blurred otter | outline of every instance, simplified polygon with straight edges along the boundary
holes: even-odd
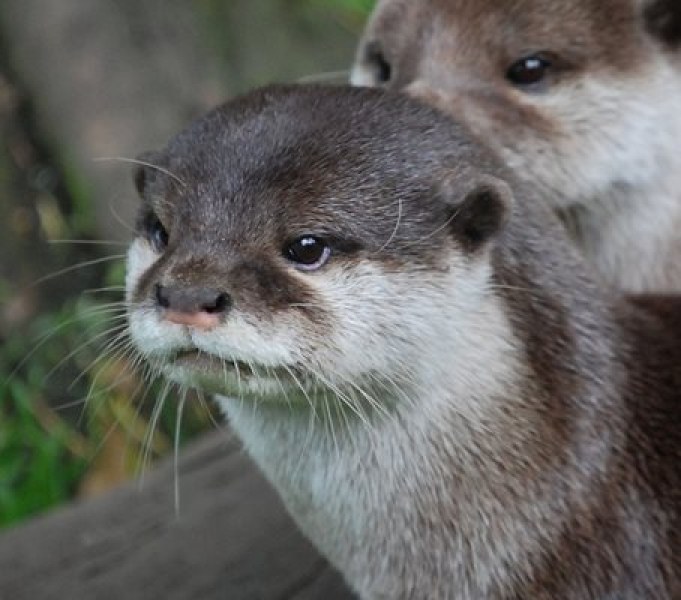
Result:
[[[681,79],[681,1],[668,0],[380,0],[362,39],[352,77],[354,84],[404,89],[433,103],[462,120],[514,170],[515,174],[537,188],[541,197],[551,202],[586,255],[608,281],[628,291],[681,291]]]

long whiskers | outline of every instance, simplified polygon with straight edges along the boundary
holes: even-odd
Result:
[[[205,411],[213,427],[217,430],[221,430],[225,427],[217,422],[211,409],[202,391],[198,390],[197,389],[196,394],[200,404]]]
[[[87,310],[72,318],[55,326],[43,334],[34,342],[33,347],[18,363],[9,374],[8,379],[12,379],[28,362],[41,348],[63,330],[87,317],[95,316],[99,316],[100,312],[108,310],[116,303],[109,305],[97,306]]]
[[[100,333],[82,343],[63,357],[44,377],[45,382],[51,378],[64,364],[79,353],[85,348],[102,338],[121,331],[122,329],[127,327],[127,323],[121,323],[123,324],[118,324]],[[118,319],[125,318],[125,314],[118,317]]]
[[[187,187],[185,182],[175,174],[167,169],[158,165],[138,159],[126,157],[117,156],[105,157],[100,157],[92,158],[93,162],[122,162],[147,167],[158,171],[170,177],[183,187]]]
[[[97,288],[91,288],[83,291],[82,294],[85,295],[103,294],[110,293],[120,293],[125,291],[125,286],[119,285],[115,285],[113,286],[109,286]]]
[[[287,366],[284,365],[284,369],[285,369],[287,373],[295,383],[300,390],[307,401],[316,419],[317,416],[315,404],[302,383],[292,370]]]
[[[146,469],[150,462],[153,435],[157,427],[162,411],[171,389],[171,383],[166,381],[159,397],[155,403],[143,443],[143,449],[141,461],[140,480],[140,489],[144,485]]]
[[[180,516],[180,495],[179,472],[179,453],[180,439],[181,423],[185,405],[187,398],[188,391],[185,387],[182,391],[179,403],[177,407],[177,411],[175,427],[174,444],[174,462],[173,466],[174,474],[174,497],[175,515],[178,520]]]
[[[405,243],[404,247],[416,246],[434,237],[451,225],[457,217],[462,208],[462,206],[455,211],[450,216],[445,222],[428,234],[420,238],[409,243]]]
[[[128,243],[126,242],[107,240],[73,239],[55,239],[53,240],[48,240],[48,244],[55,245],[89,245],[118,246],[127,247]]]
[[[69,390],[73,389],[84,376],[86,373],[91,372],[99,363],[106,362],[95,374],[92,380],[91,389],[95,387],[100,375],[106,367],[106,365],[135,353],[134,346],[128,336],[130,334],[126,328],[116,334],[112,340],[106,345],[101,354],[91,361],[72,382],[69,386]],[[128,363],[129,370],[134,373],[138,364],[143,359],[139,355],[132,363]],[[111,385],[111,389],[117,385]]]
[[[125,229],[134,236],[138,235],[136,228],[132,225],[125,221],[121,215],[117,212],[112,203],[108,204],[109,211],[117,222]]]
[[[386,249],[389,245],[395,238],[399,229],[401,222],[403,210],[403,203],[402,198],[398,196],[398,213],[395,226],[388,239],[380,248],[377,253],[379,254]]]
[[[126,254],[116,254],[86,261],[65,268],[41,277],[28,286],[33,287],[45,282],[56,278],[79,269],[125,258]]]

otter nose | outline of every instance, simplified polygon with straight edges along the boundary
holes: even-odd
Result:
[[[232,299],[226,292],[204,287],[196,287],[164,286],[157,284],[155,290],[156,301],[158,306],[164,310],[163,317],[173,323],[191,326],[201,329],[212,329],[220,323],[220,317],[228,311],[232,304]]]

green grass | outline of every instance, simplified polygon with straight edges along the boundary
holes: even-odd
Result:
[[[87,459],[73,451],[74,432],[63,422],[52,423],[47,431],[45,425],[38,420],[35,395],[30,386],[20,381],[9,382],[3,394],[0,428],[0,526],[5,526],[61,503],[72,496],[76,485],[86,470]]]
[[[78,430],[49,408],[44,392],[46,376],[75,342],[69,314],[42,315],[33,325],[30,333],[9,337],[5,342],[0,361],[0,379],[3,383],[0,389],[0,526],[4,526],[46,509],[71,497],[87,466],[87,449]],[[32,353],[31,341],[41,331],[56,330],[55,337]]]
[[[376,0],[334,0],[331,2],[326,1],[328,4],[335,5],[340,8],[358,13],[367,16],[374,7]]]

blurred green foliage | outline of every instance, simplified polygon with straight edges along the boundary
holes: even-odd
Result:
[[[36,419],[34,399],[29,387],[20,382],[13,382],[3,403],[2,418],[0,425],[0,527],[15,522],[66,500],[72,496],[75,485],[85,471],[85,458],[72,455],[68,443],[71,433],[66,425],[52,426],[49,431],[50,435],[46,437],[46,430]]]
[[[368,16],[376,3],[376,0],[301,0],[304,2],[317,7],[327,10],[345,11],[347,13],[364,18]]]
[[[375,0],[335,0],[335,4],[340,8],[348,10],[354,11],[365,16],[369,14],[375,4]],[[322,0],[316,0],[321,2]]]
[[[47,375],[54,366],[75,347],[82,342],[83,331],[74,322],[74,310],[70,305],[53,314],[40,316],[23,336],[9,337],[5,342],[0,359],[0,378],[3,383],[0,391],[0,525],[6,525],[70,498],[85,470],[88,452],[81,436],[71,424],[57,416],[47,405],[44,393]],[[46,340],[37,349],[34,340]],[[51,339],[45,337],[51,331],[55,332]]]

